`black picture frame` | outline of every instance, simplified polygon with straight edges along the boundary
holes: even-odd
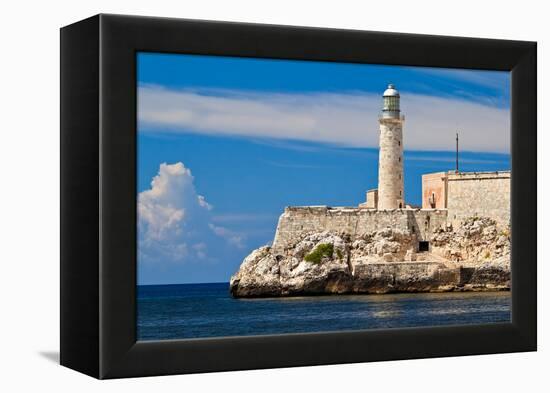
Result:
[[[62,28],[61,35],[61,364],[97,378],[110,378],[343,363],[527,351],[535,351],[537,347],[536,314],[536,134],[536,42],[529,42],[279,26],[112,15],[102,14]],[[501,70],[511,71],[511,121],[512,319],[510,323],[340,332],[136,342],[136,55],[138,51],[380,64]]]

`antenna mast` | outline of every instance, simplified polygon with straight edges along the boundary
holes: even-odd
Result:
[[[459,139],[458,132],[456,132],[456,164],[455,173],[458,173],[459,171],[458,155],[459,149]]]

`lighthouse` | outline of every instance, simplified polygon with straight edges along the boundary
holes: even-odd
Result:
[[[378,210],[384,210],[405,208],[403,165],[403,128],[404,118],[400,112],[400,94],[393,84],[389,84],[383,95],[383,106],[382,111],[379,117],[379,147],[378,202]]]

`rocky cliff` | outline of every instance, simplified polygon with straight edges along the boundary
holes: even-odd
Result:
[[[456,229],[447,223],[434,229],[430,235],[430,251],[418,252],[418,231],[414,229],[394,229],[390,227],[362,232],[336,231],[316,231],[302,234],[288,243],[284,249],[274,249],[268,246],[258,248],[245,258],[238,271],[230,280],[230,293],[236,297],[259,297],[359,293],[466,291],[505,290],[510,287],[510,232],[508,227],[500,227],[493,219],[473,217],[464,221]]]

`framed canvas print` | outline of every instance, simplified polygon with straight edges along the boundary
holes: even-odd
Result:
[[[107,378],[527,351],[536,350],[536,43],[526,42],[106,15],[99,15],[61,29],[61,364],[98,378]]]

